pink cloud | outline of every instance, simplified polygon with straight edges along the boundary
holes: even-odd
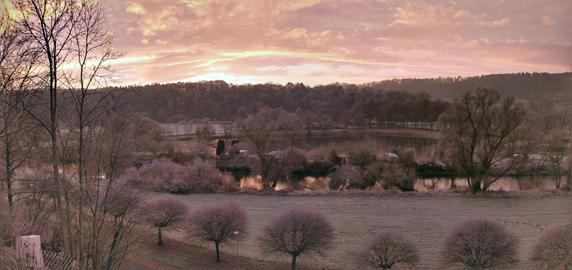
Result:
[[[449,76],[504,72],[539,71],[558,72],[572,70],[572,16],[572,2],[567,0],[525,1],[504,0],[494,7],[483,1],[470,2],[441,0],[421,1],[317,0],[275,0],[216,0],[210,1],[188,0],[137,0],[127,1],[101,0],[106,4],[111,28],[115,34],[115,46],[128,57],[141,60],[135,64],[129,61],[116,64],[116,70],[124,79],[122,84],[192,80],[210,78],[228,78],[237,82],[248,80],[281,82],[300,81],[308,83],[361,82],[397,77],[416,77]]]

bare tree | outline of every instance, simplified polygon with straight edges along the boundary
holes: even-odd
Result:
[[[359,167],[345,164],[338,167],[336,167],[335,171],[329,174],[330,180],[331,178],[330,184],[330,188],[336,190],[344,190],[349,188],[351,184],[356,182],[363,178],[362,173]]]
[[[460,225],[455,229],[446,240],[442,253],[446,264],[459,265],[473,269],[486,269],[502,265],[508,265],[516,261],[517,239],[499,224],[490,221],[480,220],[473,220]]]
[[[568,153],[568,142],[570,134],[568,129],[555,129],[550,132],[545,138],[547,142],[546,153],[546,159],[551,169],[554,178],[554,182],[557,189],[561,187],[562,176],[564,172],[563,171],[564,164],[563,163]]]
[[[273,161],[273,157],[266,154],[272,150],[273,145],[272,138],[272,133],[277,129],[274,116],[275,114],[272,110],[263,108],[257,113],[253,115],[249,115],[246,119],[240,121],[239,126],[240,131],[250,142],[253,145],[255,152],[259,159],[261,166],[261,175],[266,187],[268,186],[266,183]]]
[[[97,1],[87,0],[11,0],[19,18],[13,22],[24,30],[25,36],[30,39],[38,50],[41,61],[36,65],[46,73],[40,89],[48,89],[47,93],[39,92],[36,105],[24,110],[49,134],[55,192],[53,197],[56,208],[58,229],[63,239],[64,251],[78,259],[80,269],[109,269],[116,267],[132,244],[130,231],[133,223],[134,205],[119,214],[110,212],[103,206],[111,199],[126,156],[125,149],[131,144],[126,135],[134,130],[134,126],[122,122],[120,127],[115,126],[117,117],[112,113],[116,108],[110,91],[92,91],[97,87],[105,86],[111,75],[107,67],[107,62],[116,55],[111,48],[111,36],[105,26],[105,18],[101,4]],[[68,174],[66,166],[61,166],[63,157],[72,162],[77,158],[77,177]],[[72,103],[63,105],[62,98]],[[77,157],[69,150],[77,150]]]
[[[184,220],[188,212],[187,206],[182,202],[176,199],[168,197],[158,197],[145,204],[143,212],[145,222],[158,230],[158,238],[157,245],[160,246],[164,245],[162,234],[162,230],[166,228],[178,225]]]
[[[555,97],[548,95],[543,95],[534,98],[529,103],[528,109],[529,113],[525,124],[527,128],[526,132],[530,150],[528,152],[535,153],[534,158],[529,162],[532,166],[532,177],[538,174],[542,168],[549,167],[553,176],[556,187],[560,189],[561,183],[561,176],[567,172],[563,172],[565,166],[564,161],[569,150],[570,123],[571,117],[569,110],[569,106]]]
[[[71,126],[77,128],[77,171],[79,190],[77,211],[84,211],[86,195],[85,191],[88,185],[87,177],[86,159],[90,150],[86,143],[94,143],[86,129],[92,128],[99,128],[95,125],[101,117],[105,117],[109,111],[113,109],[113,92],[109,90],[93,91],[92,88],[104,87],[111,78],[111,73],[107,63],[117,55],[112,49],[111,35],[105,24],[105,16],[103,8],[99,2],[90,0],[79,0],[77,8],[81,10],[76,15],[76,24],[72,31],[72,36],[69,60],[76,64],[76,69],[67,73],[63,81],[73,102],[73,112],[68,115],[73,118]],[[83,239],[84,216],[80,214],[77,219],[77,253],[79,264],[84,265],[84,255],[82,251],[84,247]]]
[[[287,254],[291,256],[291,269],[295,270],[298,257],[304,254],[309,255],[315,254],[322,255],[330,247],[334,237],[333,232],[333,228],[329,221],[322,215],[315,212],[304,210],[288,210],[275,217],[266,224],[263,228],[262,234],[259,240],[262,247],[266,252],[270,253]]]
[[[82,187],[85,193],[85,211],[78,210],[78,214],[85,215],[85,225],[83,229],[83,251],[85,251],[83,263],[79,268],[83,269],[104,269],[109,270],[119,268],[130,248],[141,238],[133,234],[134,225],[140,220],[140,210],[139,193],[134,190],[129,183],[121,177],[122,171],[126,169],[129,158],[129,139],[135,136],[133,123],[115,113],[110,113],[105,117],[98,119],[94,126],[87,129],[86,136],[89,147],[85,150],[86,170],[86,186]],[[74,206],[78,206],[77,202]]]
[[[132,233],[138,220],[141,195],[131,187],[127,182],[112,180],[99,184],[92,182],[86,187],[87,201],[86,205],[90,211],[86,215],[86,223],[84,229],[84,251],[82,264],[78,266],[82,269],[118,269],[132,246],[139,240],[140,236],[136,236]]]
[[[567,270],[572,269],[572,225],[568,225],[552,231],[543,236],[533,250],[533,255],[531,259],[536,269],[558,269]]]
[[[31,90],[35,82],[36,65],[37,57],[36,51],[29,39],[23,34],[23,29],[17,25],[11,24],[6,20],[0,23],[0,105],[1,109],[0,141],[1,155],[0,162],[4,171],[2,179],[6,186],[9,210],[13,213],[14,203],[14,172],[24,165],[33,155],[33,148],[36,137],[35,127],[23,110],[30,106],[30,100],[32,99]]]
[[[502,98],[495,90],[479,89],[474,92],[468,93],[457,99],[447,112],[440,119],[445,127],[443,137],[453,145],[455,157],[459,159],[459,164],[468,177],[471,191],[475,193],[485,190],[513,167],[518,162],[517,147],[517,129],[521,125],[524,115],[524,109],[511,98]],[[490,177],[491,169],[495,166],[503,167],[496,177]]]
[[[196,135],[199,140],[204,144],[209,144],[212,139],[213,139],[215,135],[215,131],[214,127],[210,124],[208,119],[206,119],[200,122],[202,123],[196,127]]]
[[[376,235],[370,242],[365,250],[360,255],[360,260],[362,260],[370,266],[374,268],[386,269],[391,269],[393,266],[402,264],[414,266],[418,260],[417,250],[414,244],[400,235],[393,233],[383,232]]]
[[[231,240],[242,239],[246,237],[247,231],[247,219],[245,211],[236,204],[232,203],[223,203],[216,205],[208,206],[200,209],[193,213],[188,220],[188,228],[192,236],[203,241],[213,242],[215,246],[216,258],[216,262],[220,262],[220,255],[219,246]]]
[[[60,178],[60,154],[58,148],[59,116],[58,111],[58,97],[60,90],[60,83],[62,79],[62,65],[68,61],[71,51],[69,46],[73,43],[79,10],[75,0],[53,0],[49,1],[39,0],[11,0],[20,18],[16,22],[24,29],[27,35],[36,45],[39,50],[47,75],[44,82],[48,90],[48,105],[49,117],[46,119],[30,109],[26,109],[49,134],[51,147],[51,158],[54,182],[56,187],[56,195],[55,200],[60,230],[62,234],[65,249],[73,255],[71,225],[66,217],[64,206],[62,199],[64,185]]]
[[[276,187],[278,181],[284,177],[283,168],[288,162],[293,150],[292,146],[295,138],[303,132],[303,123],[295,115],[282,110],[276,109],[262,108],[256,113],[250,115],[239,123],[239,127],[241,134],[245,136],[255,149],[255,152],[259,159],[261,167],[261,175],[264,182],[264,187],[267,189]]]

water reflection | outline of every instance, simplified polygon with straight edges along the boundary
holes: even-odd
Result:
[[[312,148],[334,144],[338,144],[350,142],[362,142],[368,140],[372,140],[380,144],[411,148],[420,149],[436,145],[438,141],[433,138],[426,138],[410,136],[383,134],[377,134],[343,134],[331,135],[317,134],[310,137],[301,138],[297,140],[298,146]]]
[[[489,187],[488,191],[501,191],[508,192],[532,190],[536,189],[549,191],[557,189],[554,179],[550,177],[521,177],[517,178],[508,176],[501,178]],[[440,192],[461,191],[466,190],[469,186],[466,178],[458,178],[454,179],[438,178],[426,179],[418,178],[414,185],[414,190],[418,192]],[[306,177],[304,180],[296,183],[279,183],[274,189],[278,191],[283,190],[320,191],[330,190],[329,186],[330,180],[328,177]],[[240,186],[240,190],[263,190],[262,178],[259,176],[250,176],[241,179]],[[561,187],[567,186],[567,182],[565,178],[562,178]],[[370,190],[380,190],[381,186],[377,185]]]
[[[553,190],[557,189],[554,179],[550,177],[521,177],[517,178],[508,176],[501,178],[490,186],[488,190],[491,191],[503,191],[507,192],[531,190],[535,189],[544,190]],[[433,191],[444,192],[451,191],[452,187],[451,184],[452,180],[450,179],[436,178],[438,179],[418,179],[416,182],[414,187],[416,191],[425,192]],[[463,190],[468,188],[468,180],[465,178],[455,178],[453,188],[457,190]],[[567,181],[563,177],[560,188],[567,185]]]

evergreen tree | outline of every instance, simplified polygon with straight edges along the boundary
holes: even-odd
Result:
[[[225,144],[224,140],[219,139],[217,143],[216,150],[216,155],[219,156],[225,153]]]

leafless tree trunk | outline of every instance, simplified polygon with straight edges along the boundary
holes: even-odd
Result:
[[[262,108],[256,113],[248,116],[247,119],[242,120],[239,125],[242,135],[248,139],[254,147],[257,155],[260,161],[261,169],[261,175],[263,179],[264,188],[267,189],[275,188],[278,182],[283,175],[283,171],[285,165],[289,160],[294,139],[302,134],[304,125],[301,119],[292,114],[285,111],[266,108]]]
[[[26,30],[27,34],[35,43],[42,54],[42,58],[47,62],[46,69],[48,79],[45,82],[48,87],[49,101],[49,116],[47,120],[36,114],[31,114],[49,134],[51,147],[51,158],[56,194],[55,199],[59,226],[62,236],[65,250],[72,253],[73,249],[72,232],[71,224],[66,222],[66,212],[71,209],[65,209],[62,200],[64,185],[60,177],[60,154],[58,148],[58,138],[59,121],[58,106],[59,84],[62,74],[62,64],[67,62],[70,51],[70,46],[74,37],[78,11],[75,0],[12,0],[14,6],[19,13],[20,19],[15,21]]]
[[[79,196],[77,227],[78,240],[77,253],[80,269],[84,269],[85,263],[83,252],[84,248],[83,239],[84,217],[82,213],[85,203],[87,183],[86,160],[86,129],[92,127],[97,120],[110,109],[106,106],[112,92],[92,92],[92,88],[104,86],[111,77],[111,73],[106,65],[115,55],[111,47],[111,36],[106,28],[104,14],[101,4],[93,1],[81,0],[81,13],[78,13],[72,41],[71,57],[78,67],[76,71],[67,75],[65,81],[74,105],[75,125],[78,131],[77,139],[78,143],[77,153]]]
[[[444,130],[444,137],[452,144],[454,157],[459,160],[459,165],[467,175],[471,192],[477,193],[487,189],[502,176],[512,169],[519,159],[515,145],[517,133],[523,118],[524,112],[520,105],[516,104],[512,98],[501,99],[500,95],[495,90],[478,89],[473,93],[469,93],[456,100],[450,109],[441,119],[448,128]],[[497,177],[490,178],[490,169],[501,162],[505,163]]]
[[[35,81],[33,75],[37,57],[36,53],[29,39],[24,35],[23,30],[16,25],[9,24],[8,20],[0,22],[0,104],[2,111],[0,131],[1,135],[0,143],[2,150],[1,162],[4,170],[4,181],[6,185],[9,209],[13,214],[14,202],[14,193],[13,189],[14,179],[14,172],[22,166],[31,156],[32,145],[30,139],[35,133],[32,129],[24,114],[23,108],[30,106],[30,89]]]
[[[85,214],[84,247],[87,253],[83,263],[83,269],[111,269],[117,266],[122,257],[129,249],[136,239],[130,234],[134,224],[134,215],[139,199],[138,195],[127,183],[120,181],[119,176],[122,166],[122,160],[126,154],[126,138],[133,135],[126,133],[128,124],[124,122],[120,124],[104,123],[102,118],[97,123],[98,128],[89,128],[86,132],[86,146],[84,156],[87,165],[85,176],[86,186],[84,190],[85,195],[84,202],[88,210]]]

